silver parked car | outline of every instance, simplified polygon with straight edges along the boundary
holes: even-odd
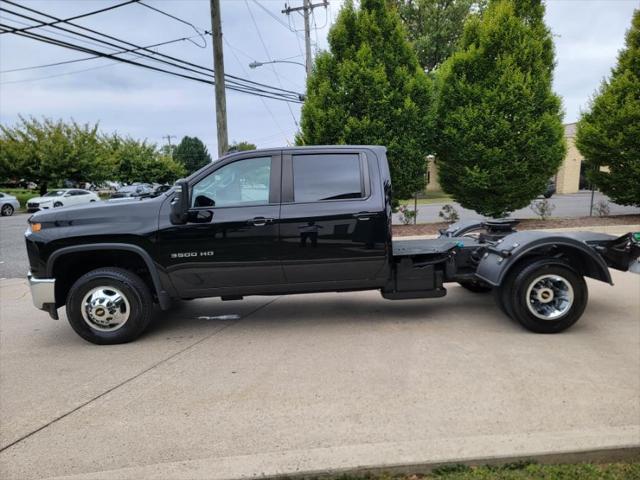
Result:
[[[10,216],[14,214],[14,212],[20,208],[20,204],[16,197],[5,193],[0,192],[0,214],[3,216]]]

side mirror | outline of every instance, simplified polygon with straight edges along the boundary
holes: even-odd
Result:
[[[176,193],[171,203],[171,207],[170,220],[172,224],[177,225],[187,224],[188,218],[188,212],[190,203],[189,194],[189,186],[187,180],[178,180],[175,185]]]

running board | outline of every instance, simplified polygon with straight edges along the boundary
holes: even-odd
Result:
[[[445,296],[447,292],[446,288],[437,288],[439,289],[428,290],[389,292],[381,291],[382,297],[389,300],[402,300],[411,299],[434,298],[441,297]]]

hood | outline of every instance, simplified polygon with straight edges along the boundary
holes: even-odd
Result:
[[[136,216],[140,214],[144,215],[158,209],[164,198],[164,194],[162,196],[144,201],[137,198],[122,198],[121,201],[106,201],[89,203],[57,209],[40,210],[30,217],[30,221],[36,223],[44,223],[57,222],[61,224],[70,224],[74,225],[82,222],[107,224],[121,218]]]
[[[27,203],[39,203],[52,202],[55,200],[64,197],[35,197],[27,200]]]

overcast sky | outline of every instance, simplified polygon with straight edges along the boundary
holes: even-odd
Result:
[[[52,67],[0,74],[0,121],[4,124],[14,124],[19,114],[71,119],[81,122],[99,122],[103,131],[114,131],[164,144],[170,134],[174,143],[185,135],[200,137],[215,155],[216,143],[213,87],[105,59],[96,59]],[[575,121],[595,90],[614,64],[618,50],[622,48],[634,8],[640,8],[638,0],[548,0],[546,20],[554,35],[557,60],[554,87],[563,100],[566,123]],[[281,13],[284,1],[222,0],[222,11],[226,72],[260,82],[300,92],[304,91],[304,67],[294,64],[277,64],[252,70],[247,66],[252,60],[287,59],[304,63],[303,34],[291,31],[303,29],[302,18],[294,13],[289,19]],[[230,140],[248,140],[262,147],[285,145],[293,141],[301,106],[228,91],[227,102]],[[134,4],[76,21],[82,25],[143,46],[196,35],[192,28],[139,5]],[[76,59],[88,55],[4,33],[0,38],[0,71]],[[63,19],[115,4],[122,0],[12,0]],[[148,4],[188,21],[203,29],[210,29],[209,0],[143,0]],[[211,43],[207,37],[205,49],[186,41],[160,47],[159,51],[201,65],[212,65]],[[331,0],[329,9],[318,8],[314,12],[313,50],[326,48],[327,33],[339,10],[341,1]],[[1,23],[17,26],[33,22],[1,11]],[[1,1],[0,7],[36,16]],[[66,34],[51,28],[44,35]],[[295,7],[303,0],[288,0]],[[203,40],[196,36],[192,41],[202,45]]]

